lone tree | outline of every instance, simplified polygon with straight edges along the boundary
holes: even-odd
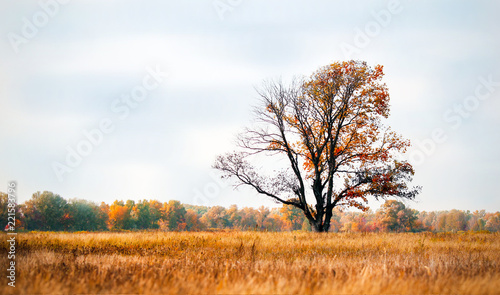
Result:
[[[389,96],[387,86],[381,82],[384,67],[378,65],[373,68],[360,61],[335,62],[319,69],[309,78],[286,85],[281,82],[267,82],[259,92],[261,103],[255,110],[257,119],[255,126],[246,129],[237,139],[240,150],[217,157],[214,167],[223,173],[222,177],[237,179],[236,187],[243,185],[253,187],[258,193],[268,196],[277,202],[294,206],[302,210],[314,231],[328,232],[334,207],[355,207],[367,211],[368,196],[379,198],[395,197],[414,199],[421,187],[408,187],[407,183],[411,181],[414,174],[412,166],[406,162],[397,159],[411,143],[381,124],[381,120],[389,116]],[[249,163],[261,154],[284,159],[287,167],[269,176]]]

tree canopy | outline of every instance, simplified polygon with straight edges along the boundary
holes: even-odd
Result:
[[[378,65],[373,68],[360,61],[335,62],[316,71],[308,78],[297,80],[287,85],[279,81],[266,83],[259,91],[260,103],[256,108],[256,124],[242,132],[237,140],[240,150],[217,157],[214,167],[223,173],[222,177],[236,179],[236,186],[246,185],[280,203],[291,205],[302,210],[314,230],[321,232],[329,230],[334,207],[356,207],[366,211],[369,195],[378,198],[395,197],[413,199],[421,188],[407,186],[414,174],[413,168],[408,162],[398,159],[398,155],[405,152],[410,143],[381,123],[390,115],[388,87],[382,82],[383,67]],[[258,154],[286,159],[288,168],[280,170],[270,175],[250,163]]]

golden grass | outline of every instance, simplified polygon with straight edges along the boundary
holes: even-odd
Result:
[[[20,233],[17,248],[18,273],[15,289],[8,286],[4,275],[4,283],[0,288],[0,294],[92,294],[97,293],[144,294],[500,294],[500,234],[427,234],[323,234],[300,232],[270,233],[248,232],[180,233],[142,232],[137,233]],[[8,261],[5,253],[0,259],[1,265],[6,266]]]

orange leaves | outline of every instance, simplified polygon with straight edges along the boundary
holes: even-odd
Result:
[[[273,113],[274,106],[272,104],[268,104],[266,107],[266,109],[269,113]]]
[[[383,65],[376,65],[374,68],[373,79],[375,79],[377,80],[382,78],[384,74],[383,71]]]
[[[110,206],[109,211],[109,218],[108,222],[111,229],[121,229],[126,228],[127,224],[131,218],[130,213],[130,209],[126,206],[117,201],[116,201]]]
[[[314,167],[315,167],[313,163],[310,159],[306,159],[303,164],[303,169],[308,172],[309,172],[313,171]]]
[[[282,147],[283,146],[282,143],[276,140],[272,140],[274,141],[271,141],[268,147],[268,150],[280,150]]]

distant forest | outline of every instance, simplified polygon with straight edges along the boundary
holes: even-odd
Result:
[[[31,199],[17,206],[16,223],[16,230],[35,231],[99,231],[140,230],[152,229],[166,231],[192,231],[228,229],[239,230],[274,231],[312,230],[302,211],[292,206],[284,205],[280,208],[269,209],[263,206],[257,209],[248,207],[238,208],[235,204],[229,207],[215,206],[211,207],[182,204],[178,201],[161,202],[154,200],[144,200],[137,202],[131,200],[123,201],[116,200],[110,205],[103,202],[99,204],[85,200],[77,199],[67,200],[56,194],[47,191],[34,193]],[[461,210],[422,212],[406,207],[403,203],[393,200],[388,200],[375,212],[369,210],[365,212],[345,212],[335,209],[330,232],[416,232],[427,231],[438,232],[483,231],[500,232],[500,212],[489,213],[484,210],[471,212]],[[5,230],[9,230],[7,223],[8,194],[0,192],[0,218],[6,223]]]

